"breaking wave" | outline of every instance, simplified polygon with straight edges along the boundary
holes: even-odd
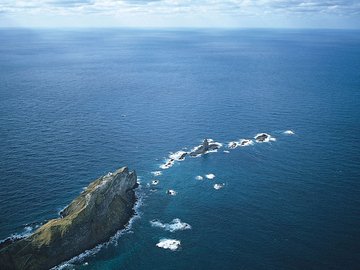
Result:
[[[160,239],[160,240],[156,245],[157,247],[165,249],[169,249],[173,251],[177,250],[180,247],[181,243],[179,240],[174,239],[170,239],[162,238],[164,239]]]
[[[187,224],[189,223],[182,222],[179,218],[175,218],[169,223],[163,223],[159,220],[157,219],[150,221],[150,224],[154,227],[162,228],[163,229],[167,231],[173,232],[181,230],[184,230],[191,229],[191,225]]]

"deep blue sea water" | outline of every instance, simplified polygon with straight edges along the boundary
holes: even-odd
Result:
[[[133,221],[130,229],[97,252],[74,261],[68,269],[123,269],[132,270],[167,269],[318,269],[360,269],[360,32],[327,30],[186,30],[47,30],[7,29],[0,31],[0,239],[20,233],[58,215],[59,211],[76,197],[89,182],[106,173],[124,165],[136,170],[141,179],[139,217]],[[197,158],[189,158],[164,171],[154,193],[147,185],[154,177],[151,172],[156,171],[170,152],[199,145],[204,138],[211,138],[225,145],[220,151]],[[257,144],[224,152],[229,141],[252,137],[259,132],[266,132],[277,138],[276,142]],[[171,232],[151,226],[150,221],[156,218],[167,223],[177,217],[193,226],[191,230]],[[181,240],[181,248],[175,252],[155,247],[162,237]],[[194,176],[215,173],[215,179],[199,181]],[[171,188],[178,192],[176,196],[169,196],[164,192]],[[216,190],[212,187],[216,183],[225,183],[224,189]],[[296,132],[291,136],[282,134],[288,128]]]

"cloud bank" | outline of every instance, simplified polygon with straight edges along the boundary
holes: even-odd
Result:
[[[345,25],[350,28],[358,28],[360,20],[360,1],[356,0],[221,0],[198,0],[194,1],[186,0],[20,0],[16,1],[6,0],[0,0],[0,16],[6,17],[16,21],[23,22],[27,19],[29,24],[35,21],[39,24],[54,24],[67,25],[63,20],[68,19],[69,23],[86,25],[107,24],[117,26],[163,26],[198,26],[214,25],[223,26],[240,26],[245,25],[265,26],[269,23],[275,26],[282,24],[286,27],[295,24],[305,25],[330,22],[334,24]]]

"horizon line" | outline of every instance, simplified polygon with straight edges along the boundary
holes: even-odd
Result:
[[[22,26],[0,26],[0,30],[4,30],[9,29],[9,30],[16,29],[30,29],[28,30],[37,29],[42,30],[49,29],[53,29],[62,30],[60,29],[69,30],[74,29],[93,30],[91,29],[98,30],[102,29],[107,30],[113,29],[144,30],[341,30],[360,31],[360,28],[355,28],[337,27],[339,28],[331,27],[270,27],[260,27],[252,26],[254,27],[224,26],[163,26],[32,26],[28,27]]]

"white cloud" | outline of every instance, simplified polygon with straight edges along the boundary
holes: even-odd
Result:
[[[5,14],[13,18],[18,19],[32,14],[42,16],[46,15],[63,16],[109,16],[116,20],[120,18],[125,22],[127,17],[131,17],[138,16],[138,20],[141,21],[140,15],[151,16],[153,20],[157,20],[162,21],[161,16],[167,19],[172,16],[181,24],[180,20],[189,20],[196,21],[200,19],[211,20],[222,20],[231,24],[245,17],[254,17],[264,21],[266,18],[275,17],[291,16],[304,17],[323,15],[329,17],[338,17],[343,18],[350,17],[359,19],[360,15],[360,2],[355,0],[221,0],[198,0],[194,1],[186,0],[18,0],[14,1],[8,0],[0,0],[0,14]]]

